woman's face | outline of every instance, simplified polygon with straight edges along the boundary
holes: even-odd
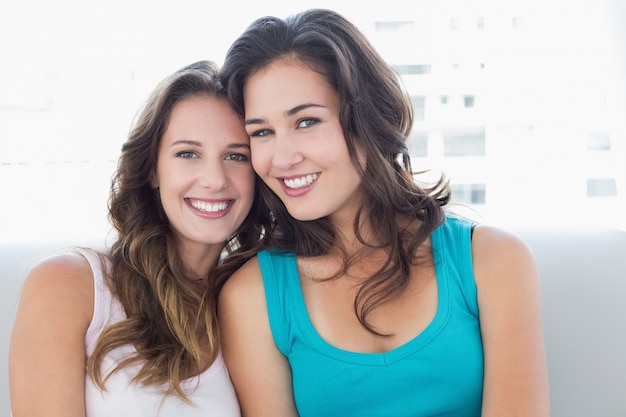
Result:
[[[299,61],[291,59],[275,61],[254,73],[248,78],[244,87],[245,127],[251,139],[252,162],[254,169],[260,177],[281,199],[292,216],[299,220],[312,220],[328,216],[338,222],[344,218],[352,223],[355,208],[360,200],[361,178],[352,164],[339,119],[340,101],[337,93],[324,77]]]
[[[172,109],[167,128],[160,143],[156,174],[151,184],[158,189],[163,207],[170,222],[186,249],[191,245],[218,245],[220,250],[228,237],[242,224],[252,206],[254,191],[254,174],[250,160],[249,138],[244,129],[241,120],[225,99],[205,96],[196,96],[178,102]]]

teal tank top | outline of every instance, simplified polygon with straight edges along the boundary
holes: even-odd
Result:
[[[471,223],[463,219],[448,217],[445,223],[431,233],[438,289],[438,309],[431,323],[416,337],[403,345],[384,353],[360,353],[341,350],[325,342],[316,331],[308,316],[302,292],[294,254],[275,250],[261,251],[258,255],[265,287],[270,325],[276,346],[288,358],[292,371],[295,403],[300,417],[340,416],[345,417],[387,416],[392,417],[479,417],[481,413],[483,382],[483,357],[476,289],[471,258]]]

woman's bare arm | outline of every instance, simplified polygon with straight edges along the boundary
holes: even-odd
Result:
[[[9,355],[9,374],[12,417],[59,417],[85,417],[84,387],[85,383],[85,335],[93,314],[93,275],[88,263],[83,257],[75,254],[63,254],[46,259],[33,268],[25,279],[11,336]]]
[[[229,278],[221,292],[219,300],[219,316],[223,353],[240,402],[243,417],[286,417],[297,416],[293,398],[291,371],[288,361],[277,348],[274,342],[270,328],[263,284],[258,262],[255,257]]]
[[[482,417],[545,417],[550,415],[548,378],[541,319],[540,291],[536,266],[530,250],[516,235],[492,227],[480,226],[475,231],[472,245],[475,276],[477,285],[481,327],[485,359],[484,393]]]

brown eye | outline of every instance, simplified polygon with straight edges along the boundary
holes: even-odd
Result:
[[[250,160],[249,156],[241,153],[230,153],[226,155],[225,159],[231,161],[242,162],[246,162]]]
[[[198,157],[198,156],[195,152],[191,151],[182,151],[176,153],[176,157],[184,159],[189,159]]]

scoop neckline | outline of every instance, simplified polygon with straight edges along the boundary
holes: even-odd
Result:
[[[434,259],[438,299],[437,311],[429,324],[418,334],[408,341],[386,352],[361,352],[345,350],[337,347],[324,340],[315,328],[308,314],[300,280],[300,276],[297,266],[296,254],[287,253],[288,270],[296,270],[294,279],[288,281],[290,286],[289,291],[291,295],[296,313],[296,321],[301,330],[303,336],[312,348],[325,355],[346,362],[356,363],[364,365],[387,365],[399,360],[421,349],[433,340],[443,328],[448,319],[450,309],[448,269],[439,249],[441,243],[440,228],[436,228],[431,235],[432,248]]]

